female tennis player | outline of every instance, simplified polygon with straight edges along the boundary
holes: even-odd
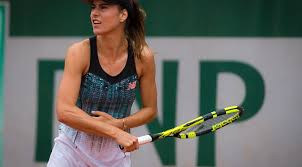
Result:
[[[59,136],[55,139],[55,143],[47,166],[52,167],[75,167],[79,166],[100,167],[131,167],[130,152],[139,148],[137,138],[129,133],[129,129],[140,126],[149,122],[156,116],[157,110],[157,95],[155,79],[155,68],[154,55],[146,43],[144,33],[144,14],[136,0],[87,0],[91,6],[91,12],[90,16],[93,29],[95,36],[72,45],[67,51],[63,76],[58,91],[56,103],[57,118],[61,123],[59,132]],[[138,83],[143,103],[143,108],[131,115],[130,110],[135,98],[135,93],[138,88]],[[119,145],[125,148],[120,150]]]

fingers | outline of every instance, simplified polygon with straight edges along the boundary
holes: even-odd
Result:
[[[93,111],[91,112],[93,115],[100,116],[104,117],[108,119],[112,119],[113,117],[110,115],[104,112],[97,111]]]
[[[108,119],[101,116],[97,116],[92,118],[94,118],[94,119],[99,121],[107,123],[109,120]]]
[[[104,112],[99,112],[99,115],[109,119],[110,119],[114,118],[110,115]]]
[[[124,152],[131,152],[138,149],[139,147],[139,145],[137,137],[132,135],[128,133],[123,131],[119,131],[118,135],[115,139],[118,144],[122,146]]]
[[[91,111],[92,114],[96,116],[101,116],[101,113],[103,112],[97,111]]]
[[[123,151],[126,152],[131,152],[139,149],[139,144],[137,138],[135,141],[134,139],[131,143],[131,141],[127,144],[128,145],[124,147]]]

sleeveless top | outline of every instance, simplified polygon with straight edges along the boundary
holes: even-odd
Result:
[[[90,37],[90,64],[88,72],[82,77],[79,94],[76,105],[88,114],[91,115],[91,111],[100,111],[105,112],[109,114],[113,117],[118,119],[126,117],[130,115],[131,108],[135,98],[137,86],[138,78],[135,66],[135,61],[133,52],[129,42],[128,55],[125,67],[123,69],[118,75],[112,76],[106,73],[102,68],[100,64],[97,49],[97,42],[96,37]],[[77,140],[91,140],[98,141],[99,144],[103,137],[101,137],[90,134],[85,133],[80,131],[61,123],[60,126],[59,131],[62,132],[74,142]]]

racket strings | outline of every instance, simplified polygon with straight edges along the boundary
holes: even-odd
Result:
[[[184,131],[183,131],[179,134],[186,134],[191,132],[200,133],[204,131],[207,131],[211,129],[213,125],[214,125],[228,119],[229,118],[235,115],[235,113],[232,113],[228,114],[220,115],[214,118],[206,120],[206,121],[202,123],[189,128]]]

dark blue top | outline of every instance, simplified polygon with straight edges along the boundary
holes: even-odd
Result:
[[[128,55],[126,64],[123,70],[119,74],[115,76],[111,76],[104,71],[101,66],[99,62],[99,57],[102,58],[102,55],[98,56],[97,45],[97,41],[95,36],[90,39],[90,64],[88,72],[82,77],[80,89],[79,96],[77,100],[76,105],[84,111],[91,115],[91,111],[100,111],[105,112],[109,114],[115,118],[123,118],[129,116],[133,102],[134,102],[138,79],[135,64],[134,54],[133,53],[132,48],[129,44],[128,51]],[[62,124],[60,129],[68,136],[74,140],[77,138],[78,131],[64,124]]]

